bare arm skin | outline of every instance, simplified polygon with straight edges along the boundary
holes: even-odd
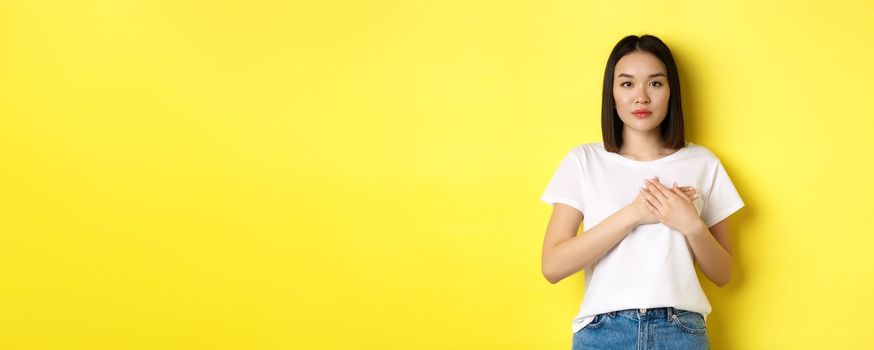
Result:
[[[632,231],[640,222],[639,216],[631,205],[624,207],[602,221],[597,225],[578,236],[576,234],[583,217],[582,213],[573,207],[556,202],[548,225],[542,252],[542,273],[549,282],[554,284],[584,268],[601,257]]]
[[[695,257],[703,273],[712,281],[720,287],[725,286],[731,280],[733,263],[732,250],[730,239],[728,219],[724,219],[708,229],[702,220],[700,227],[686,235],[688,241],[693,251]]]

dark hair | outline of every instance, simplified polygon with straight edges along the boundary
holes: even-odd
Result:
[[[643,35],[639,37],[634,35],[629,35],[620,40],[613,49],[610,55],[606,66],[603,84],[602,113],[601,123],[603,143],[606,150],[618,153],[623,142],[622,133],[624,123],[619,117],[615,108],[615,101],[613,95],[614,72],[617,62],[626,55],[634,51],[640,51],[652,54],[664,64],[667,70],[667,76],[670,92],[667,115],[660,125],[661,137],[664,146],[673,149],[685,147],[684,123],[681,100],[679,76],[678,70],[669,48],[663,41],[653,35]]]

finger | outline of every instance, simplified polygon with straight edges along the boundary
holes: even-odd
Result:
[[[655,180],[651,181],[651,182],[655,187],[658,190],[664,195],[666,199],[671,197],[674,194],[672,190],[664,185],[656,178]]]
[[[654,214],[658,216],[659,214],[658,210],[652,205],[647,201],[644,201],[648,209]]]
[[[695,187],[689,186],[681,186],[680,189],[684,191],[686,193],[698,193],[698,191]]]
[[[655,196],[648,190],[642,190],[642,194],[643,194],[645,200],[658,209],[659,208],[661,208],[662,204],[660,199]]]
[[[692,193],[698,193],[698,190],[693,187],[689,186],[682,186],[684,187],[680,187],[684,192],[685,193],[691,194]]]
[[[683,194],[687,197],[688,197],[690,202],[694,201],[695,200],[699,197],[699,194],[697,193],[692,193],[685,191],[683,191]]]
[[[684,190],[681,191],[688,197],[693,200],[699,197],[699,194],[694,188],[690,190],[687,190],[683,188],[685,187],[681,187],[679,188]],[[689,188],[688,186],[685,188]]]
[[[646,180],[651,193],[657,196],[661,199],[666,200],[668,199],[668,195],[666,190],[661,190],[663,189],[659,187],[663,187],[657,180],[647,179]]]
[[[679,189],[676,182],[675,182],[673,186],[672,191],[675,193],[684,200],[688,202],[690,202],[693,200]]]
[[[674,182],[671,188],[675,193],[683,193],[683,191],[681,191],[679,186],[678,186],[677,182]]]
[[[657,204],[666,204],[669,198],[660,192],[654,185],[650,184],[647,187],[645,192],[649,195],[650,195],[652,199],[656,201],[657,202],[653,204],[659,203]]]

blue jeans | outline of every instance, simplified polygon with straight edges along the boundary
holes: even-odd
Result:
[[[634,309],[615,311],[596,315],[593,321],[573,334],[572,350],[603,349],[656,349],[660,350],[673,349],[710,349],[709,337],[704,318],[700,313],[668,307],[664,308]]]

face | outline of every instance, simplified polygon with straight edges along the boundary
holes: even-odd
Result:
[[[613,95],[618,115],[627,128],[631,128],[637,131],[645,132],[656,130],[667,114],[670,91],[667,78],[667,71],[663,63],[656,57],[650,53],[634,51],[622,57],[617,63],[614,72]],[[634,114],[637,110],[649,111],[650,113]]]

